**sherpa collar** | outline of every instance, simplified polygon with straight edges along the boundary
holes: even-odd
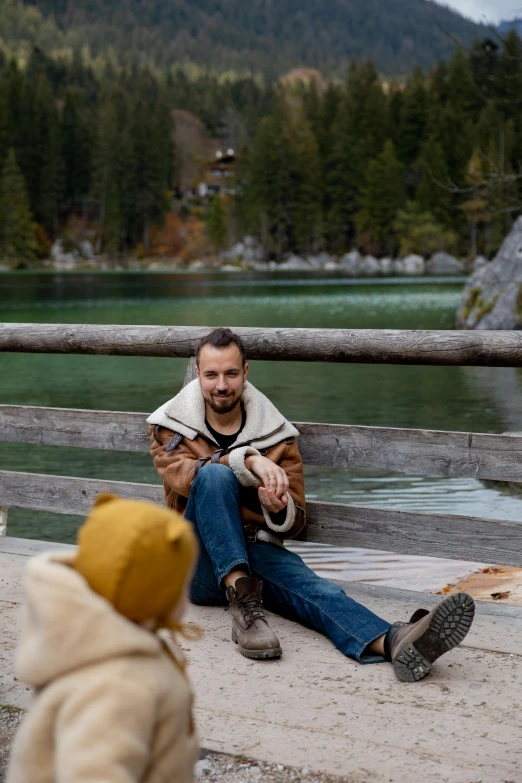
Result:
[[[289,437],[297,437],[299,432],[277,409],[266,396],[247,381],[245,384],[242,399],[247,414],[245,426],[234,445],[248,444],[252,443],[257,448],[267,448]],[[205,404],[198,378],[196,378],[186,386],[173,398],[159,408],[146,419],[149,424],[163,426],[180,434],[193,441],[199,433],[214,441],[205,423]]]

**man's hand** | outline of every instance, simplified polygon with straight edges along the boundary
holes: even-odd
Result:
[[[247,468],[258,476],[263,485],[259,488],[258,493],[260,501],[269,513],[276,513],[286,507],[288,502],[287,493],[289,486],[289,480],[285,471],[276,464],[267,458],[262,456],[253,455],[246,458],[245,463]]]
[[[281,499],[278,499],[275,495],[272,490],[261,487],[258,490],[259,499],[263,507],[270,513],[277,513],[286,507],[288,503],[288,497],[286,493],[282,495]]]

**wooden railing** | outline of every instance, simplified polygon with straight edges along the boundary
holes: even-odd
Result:
[[[522,481],[522,437],[515,436],[308,423],[295,423],[302,434],[299,442],[304,464],[452,477],[468,477],[506,481]],[[484,561],[522,566],[522,524],[457,515],[426,513],[309,501],[306,540],[430,556]],[[404,363],[522,365],[522,335],[518,332],[358,332],[351,330],[239,329],[250,357],[326,361],[352,361]],[[0,441],[147,453],[149,446],[146,413],[134,413],[0,405]],[[36,325],[0,324],[0,350],[168,356],[191,356],[205,328]],[[163,488],[157,485],[76,478],[0,470],[0,527],[6,524],[6,509],[11,507],[71,514],[86,514],[97,492],[114,491],[125,497],[136,497],[163,502]]]

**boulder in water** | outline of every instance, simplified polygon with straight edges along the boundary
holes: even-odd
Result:
[[[308,256],[306,259],[309,264],[311,268],[318,269],[323,269],[336,260],[329,253],[323,252],[319,254],[314,256]]]
[[[247,263],[259,263],[265,261],[266,254],[264,249],[260,243],[255,237],[249,236],[245,236],[242,243],[243,247],[243,260]]]
[[[335,271],[340,269],[339,264],[332,258],[331,260],[327,261],[324,265],[323,269],[326,271]]]
[[[51,247],[50,255],[55,269],[59,271],[69,271],[75,268],[77,261],[77,252],[65,252],[61,240],[56,240]]]
[[[204,261],[200,259],[196,259],[198,260],[191,261],[189,264],[189,270],[192,271],[206,269],[206,265]]]
[[[374,257],[368,254],[362,261],[360,265],[360,274],[367,276],[374,276],[378,275],[381,271],[379,261]]]
[[[95,260],[95,254],[94,249],[92,243],[88,240],[82,240],[79,244],[79,250],[82,257],[88,260]]]
[[[471,270],[474,272],[486,265],[489,261],[483,256],[478,256],[473,262],[471,266]]]
[[[493,260],[482,266],[471,275],[462,293],[461,300],[457,313],[456,322],[457,328],[468,329],[522,329],[522,217],[519,217]]]
[[[362,259],[361,254],[356,250],[352,250],[352,251],[343,255],[339,260],[339,265],[346,274],[356,276],[360,271]]]
[[[463,264],[455,258],[449,254],[444,252],[438,252],[426,263],[426,271],[432,275],[441,275],[464,274],[464,269]]]
[[[226,263],[239,263],[243,260],[245,256],[245,252],[246,248],[243,242],[238,242],[227,250],[220,253],[220,258]]]
[[[409,275],[420,275],[424,274],[425,270],[425,263],[424,258],[419,255],[411,254],[401,260],[402,262],[402,274]]]
[[[384,257],[379,260],[380,271],[382,275],[390,275],[393,271],[394,260],[388,257]]]
[[[310,265],[307,260],[296,255],[292,255],[284,261],[278,265],[278,268],[284,270],[310,270]]]

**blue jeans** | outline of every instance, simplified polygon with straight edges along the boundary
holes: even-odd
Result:
[[[231,469],[221,464],[210,464],[200,469],[192,485],[185,515],[193,524],[200,544],[200,555],[191,586],[191,599],[194,604],[226,606],[227,602],[223,580],[230,571],[240,567],[263,581],[263,603],[268,610],[312,628],[328,637],[342,653],[362,663],[382,662],[383,658],[367,652],[368,645],[387,631],[391,625],[346,595],[340,587],[314,573],[299,556],[284,548],[273,544],[259,541],[252,543],[246,542],[239,510],[239,485]]]

